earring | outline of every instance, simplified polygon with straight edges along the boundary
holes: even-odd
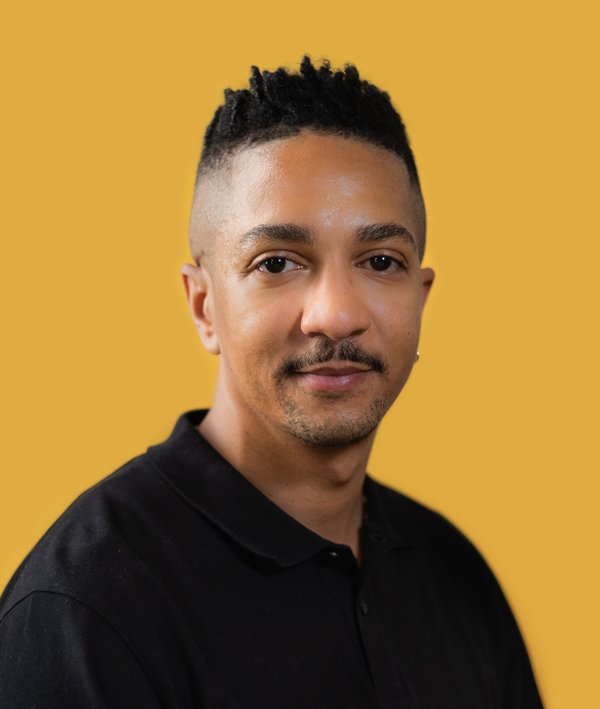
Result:
[[[415,363],[419,361],[420,357],[420,352],[418,351],[416,351],[415,357],[414,361]]]

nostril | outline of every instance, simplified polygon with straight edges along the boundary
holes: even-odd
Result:
[[[315,286],[307,291],[301,322],[301,330],[306,335],[316,335],[325,336],[334,341],[338,341],[360,334],[368,329],[370,320],[366,303],[357,301],[356,284],[349,278],[345,278],[337,272],[313,284]]]

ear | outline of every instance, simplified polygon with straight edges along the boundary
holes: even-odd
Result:
[[[220,343],[214,327],[214,307],[212,281],[204,265],[195,266],[188,264],[183,264],[181,271],[189,307],[196,327],[202,342],[207,351],[212,354],[220,354]]]
[[[434,280],[435,276],[433,269],[429,268],[422,268],[421,271],[422,300],[421,307],[421,311],[424,309],[430,290]]]

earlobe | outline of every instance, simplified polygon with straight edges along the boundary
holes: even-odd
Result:
[[[203,265],[194,266],[190,264],[184,264],[181,270],[188,306],[202,342],[207,351],[212,354],[220,354],[220,343],[214,325],[213,291],[210,276]]]

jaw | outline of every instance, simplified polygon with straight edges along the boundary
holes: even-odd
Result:
[[[349,396],[312,396],[298,400],[285,388],[279,388],[280,399],[275,399],[275,407],[263,408],[266,392],[254,393],[249,402],[243,393],[231,388],[226,376],[220,371],[213,406],[199,427],[199,431],[218,452],[256,487],[269,496],[269,491],[283,486],[291,495],[303,497],[350,486],[360,489],[382,411],[390,402],[386,401],[379,405],[367,426],[364,421],[357,426],[356,413],[365,409],[365,401],[356,401],[350,406]]]

